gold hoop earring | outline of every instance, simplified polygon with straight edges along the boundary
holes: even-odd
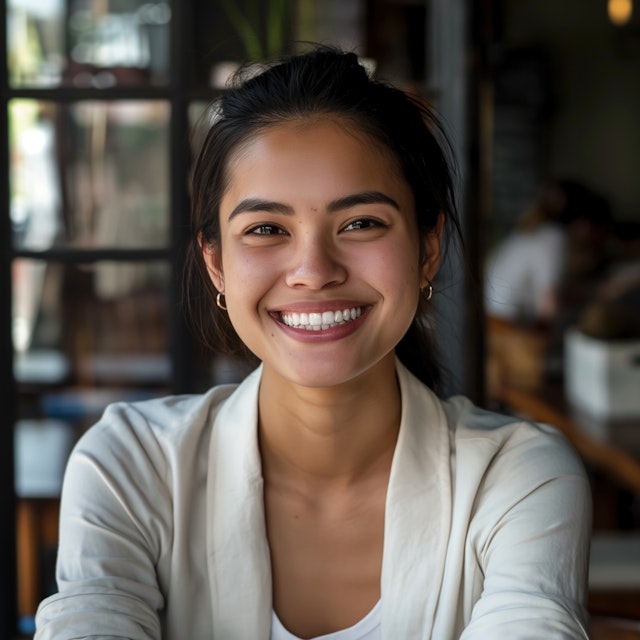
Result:
[[[227,308],[225,304],[227,300],[223,300],[224,296],[223,292],[218,292],[216,296],[216,305],[222,310],[227,311]]]
[[[428,282],[425,288],[427,290],[425,298],[426,301],[430,301],[433,296],[434,290],[432,283],[429,279]]]

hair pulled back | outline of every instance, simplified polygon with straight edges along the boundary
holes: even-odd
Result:
[[[457,232],[459,227],[453,193],[453,183],[446,137],[432,111],[421,101],[392,86],[372,79],[354,54],[322,46],[308,53],[292,56],[261,68],[260,73],[251,75],[246,70],[237,75],[234,85],[213,104],[212,123],[200,148],[193,170],[191,236],[187,252],[185,276],[185,303],[193,326],[206,346],[213,350],[249,355],[227,317],[215,304],[216,291],[208,275],[201,247],[220,243],[220,203],[227,186],[229,161],[242,144],[269,127],[295,120],[303,120],[321,116],[331,117],[368,136],[374,143],[390,150],[413,193],[419,234],[426,234],[434,228],[441,213],[445,217],[445,226]],[[422,299],[412,325],[396,349],[397,356],[421,380],[437,391],[441,383],[441,374],[437,361],[435,345],[427,316],[427,302]]]

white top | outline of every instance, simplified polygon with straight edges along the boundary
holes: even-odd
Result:
[[[510,319],[535,320],[545,315],[545,309],[549,296],[555,293],[563,275],[565,265],[566,235],[558,225],[545,224],[533,230],[524,232],[515,232],[510,236],[490,255],[486,270],[485,297],[485,306],[489,315]]]
[[[381,614],[382,608],[380,599],[373,608],[367,615],[354,625],[348,628],[331,633],[312,638],[311,640],[381,640]],[[301,640],[286,629],[274,611],[272,617],[272,624],[270,640]]]
[[[112,405],[76,446],[67,468],[63,488],[57,575],[60,593],[41,603],[36,619],[36,640],[67,640],[91,637],[142,640],[268,640],[272,622],[272,575],[264,512],[264,492],[257,427],[257,402],[261,373],[259,368],[239,386],[216,387],[206,394]],[[397,371],[402,400],[401,423],[387,491],[381,585],[381,640],[467,640],[543,638],[547,640],[587,638],[585,609],[591,508],[590,489],[581,464],[565,439],[553,429],[482,411],[461,396],[442,402],[398,362]]]

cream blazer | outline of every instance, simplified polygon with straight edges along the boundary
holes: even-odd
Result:
[[[269,640],[272,608],[270,560],[263,506],[263,483],[257,437],[257,398],[261,375],[259,368],[239,386],[216,387],[202,396],[182,396],[109,407],[100,421],[83,436],[70,458],[64,482],[57,575],[60,592],[39,605],[36,639],[116,638],[186,640]],[[381,585],[383,638],[387,640],[528,638],[540,640],[587,638],[585,609],[591,500],[583,468],[566,441],[553,429],[482,411],[461,396],[442,402],[398,362],[397,370],[402,396],[402,417],[387,496]]]

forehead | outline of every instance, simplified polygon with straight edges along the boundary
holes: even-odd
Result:
[[[358,124],[347,118],[330,114],[320,114],[315,116],[293,119],[264,127],[254,132],[234,148],[228,157],[226,175],[226,187],[238,179],[258,179],[259,175],[277,165],[280,171],[285,170],[292,175],[311,174],[315,171],[325,174],[332,171],[339,179],[345,170],[352,178],[358,175],[369,176],[369,183],[378,180],[399,182],[408,188],[399,158],[385,144],[362,129]],[[274,179],[284,177],[275,174]]]

